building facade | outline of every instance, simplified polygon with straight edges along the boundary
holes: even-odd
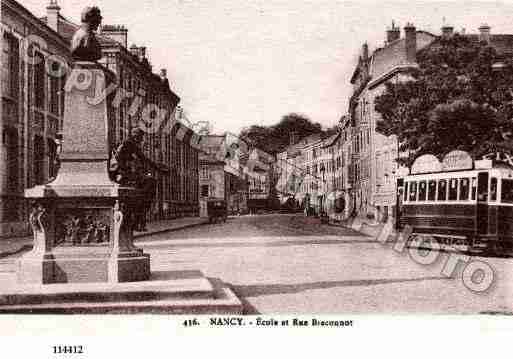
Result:
[[[248,187],[248,191],[247,208],[250,213],[254,213],[262,210],[273,209],[279,207],[279,199],[276,190],[276,184],[278,180],[278,175],[276,169],[276,161],[275,157],[257,148],[248,148],[248,159],[246,164],[243,168]]]
[[[351,188],[350,183],[351,128],[347,115],[340,120],[338,132],[328,137],[320,133],[304,137],[296,143],[289,145],[285,151],[277,155],[277,164],[280,174],[277,186],[282,204],[290,199],[295,201],[298,207],[303,209],[308,214],[325,214],[335,220],[344,220],[349,216],[352,210],[352,203],[350,199]]]
[[[170,219],[187,216],[197,216],[199,212],[198,187],[199,167],[198,149],[196,135],[181,120],[182,111],[177,111],[180,99],[170,88],[166,69],[161,69],[158,75],[154,73],[144,47],[133,45],[128,49],[128,30],[122,25],[106,25],[100,28],[98,36],[103,56],[99,62],[115,74],[116,88],[109,97],[112,112],[109,138],[111,151],[115,149],[127,139],[133,127],[146,127],[143,152],[152,161],[167,167],[169,171],[152,170],[152,175],[157,181],[156,195],[147,220],[157,220]],[[47,16],[41,19],[60,34],[65,41],[69,42],[79,25],[61,15],[57,3],[53,0],[47,8]]]
[[[303,191],[303,183],[305,176],[305,172],[303,164],[301,148],[303,146],[299,143],[294,143],[293,138],[290,144],[285,151],[277,154],[275,167],[278,175],[278,179],[276,187],[281,206],[293,210],[300,209],[304,198]]]
[[[308,213],[313,212],[317,214],[324,210],[327,194],[332,181],[331,174],[329,170],[332,157],[332,147],[326,148],[326,142],[320,134],[313,134],[300,140],[301,147],[300,166],[304,171],[304,176],[301,187],[302,206]]]
[[[44,183],[56,175],[56,158],[64,110],[64,86],[66,78],[63,69],[70,63],[69,43],[48,25],[36,17],[15,0],[1,0],[2,68],[1,110],[0,127],[2,134],[2,142],[0,146],[0,236],[25,235],[29,229],[27,223],[27,205],[23,197],[25,188]]]
[[[374,107],[374,99],[384,92],[386,81],[403,81],[409,79],[408,70],[418,67],[416,57],[417,51],[429,46],[437,37],[425,31],[419,31],[411,24],[407,24],[404,28],[404,37],[400,37],[400,29],[393,24],[387,31],[385,45],[369,54],[368,44],[363,44],[361,54],[351,79],[353,87],[353,93],[349,103],[349,114],[351,119],[352,131],[351,181],[353,201],[355,208],[355,214],[369,218],[380,219],[386,218],[388,213],[393,212],[393,206],[395,202],[395,178],[398,171],[396,161],[397,153],[397,144],[394,138],[387,139],[376,131],[376,123],[381,119]]]
[[[230,136],[226,134],[222,135],[207,135],[202,137],[200,144],[201,151],[199,156],[200,166],[199,188],[200,206],[200,215],[206,218],[207,214],[206,201],[214,198],[226,200],[227,205],[228,214],[242,214],[248,212],[247,198],[248,200],[248,178],[247,171],[244,171],[242,147],[238,141],[231,141]]]
[[[350,100],[349,109],[353,129],[352,184],[358,214],[374,217],[378,220],[387,220],[390,214],[393,214],[396,201],[396,179],[409,171],[405,168],[398,167],[396,159],[403,154],[398,151],[398,144],[395,135],[388,138],[376,131],[376,123],[382,119],[374,107],[375,98],[385,91],[385,83],[411,80],[408,70],[418,67],[417,53],[421,50],[438,45],[440,39],[449,38],[454,35],[454,28],[449,25],[442,26],[440,35],[434,35],[425,31],[418,31],[413,24],[405,24],[403,38],[399,28],[393,24],[387,31],[385,45],[377,49],[370,55],[367,44],[363,44],[361,54],[352,76],[353,94]],[[484,42],[493,47],[500,54],[511,56],[513,52],[513,35],[505,34],[492,34],[490,25],[481,25],[477,34],[458,34],[476,42]]]

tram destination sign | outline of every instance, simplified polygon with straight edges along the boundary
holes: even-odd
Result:
[[[442,171],[451,171],[473,169],[473,160],[471,156],[467,152],[459,150],[454,150],[445,155],[442,161]]]

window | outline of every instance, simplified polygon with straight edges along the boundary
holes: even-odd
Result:
[[[18,132],[15,128],[9,127],[4,127],[4,133],[6,152],[7,182],[7,192],[11,194],[18,192],[18,186],[19,182],[18,178],[19,174],[19,157]]]
[[[50,138],[47,138],[48,154],[47,153],[48,159],[48,174],[49,178],[54,178],[57,174],[58,167],[57,156],[58,156],[57,151],[57,146],[54,140]]]
[[[415,182],[411,182],[410,185],[409,197],[409,201],[416,201],[417,195],[417,183]]]
[[[436,180],[429,180],[428,183],[428,191],[427,200],[432,201],[434,201],[436,197]]]
[[[493,177],[492,176],[490,183],[490,201],[496,201],[497,199],[497,178]]]
[[[35,58],[34,75],[34,90],[35,106],[44,109],[45,105],[45,92],[46,94],[45,87],[45,61],[44,57],[40,52],[36,52]]]
[[[420,181],[419,184],[418,197],[418,201],[424,201],[426,200],[427,190],[427,186],[426,181]]]
[[[440,201],[445,201],[447,198],[447,180],[443,179],[442,179],[438,181],[438,193],[437,200]]]
[[[5,127],[3,130],[3,136],[5,136],[6,164],[7,176],[8,180],[6,184],[6,192],[2,199],[4,210],[4,221],[15,221],[19,220],[19,212],[20,198],[18,197],[19,193],[19,158],[18,133],[16,129],[11,127]]]
[[[3,50],[2,57],[2,80],[3,94],[17,100],[18,96],[18,80],[19,72],[18,68],[19,64],[19,44],[17,39],[10,34],[4,33],[2,46]]]
[[[471,177],[471,199],[474,200],[476,199],[477,185],[477,180],[474,176],[472,179]]]
[[[449,193],[448,198],[450,201],[454,201],[457,200],[458,188],[458,179],[454,178],[449,180]]]
[[[37,185],[45,183],[44,172],[44,164],[45,160],[44,155],[45,146],[44,143],[44,139],[40,136],[35,136],[34,141],[34,156],[33,154],[34,162],[34,180]]]
[[[407,201],[408,199],[408,182],[404,182],[404,201]]]
[[[61,92],[61,83],[60,85],[61,79],[58,77],[49,75],[48,79],[50,84],[49,103],[49,109],[51,113],[57,116],[59,115],[59,103]],[[52,67],[52,73],[58,73],[60,65],[57,61],[53,61],[50,66]]]
[[[201,175],[202,179],[208,179],[209,177],[208,166],[202,166],[201,169]]]
[[[462,178],[460,179],[459,196],[459,200],[469,200],[469,179],[467,178]]]
[[[508,179],[504,179],[502,180],[501,189],[501,201],[504,203],[513,203],[513,180]]]

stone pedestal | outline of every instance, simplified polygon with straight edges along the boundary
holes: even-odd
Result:
[[[122,186],[110,180],[108,174],[111,129],[109,115],[112,108],[109,104],[114,92],[106,97],[105,90],[115,77],[106,69],[96,63],[78,62],[67,79],[62,151],[60,156],[61,164],[57,178],[50,183],[27,189],[24,196],[33,202],[30,221],[34,234],[34,248],[18,261],[17,276],[19,283],[32,283],[123,282],[147,280],[150,275],[150,256],[133,245],[133,225],[137,207],[144,195],[135,188]]]

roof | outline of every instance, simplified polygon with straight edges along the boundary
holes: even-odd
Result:
[[[324,147],[329,147],[336,143],[336,141],[340,138],[341,132],[337,132],[337,133],[329,137],[324,140]]]
[[[78,29],[81,26],[60,14],[59,13],[58,29],[59,35],[69,44],[75,33]],[[117,41],[107,36],[101,34],[95,34],[102,48],[111,47],[115,47],[121,51],[127,56],[133,59],[136,63],[141,64],[134,54],[133,54],[120,43]],[[167,89],[171,97],[172,103],[176,106],[180,101],[180,97],[171,90],[168,81],[163,82],[159,75],[152,72],[149,66],[148,72],[153,80],[160,84],[162,84],[165,89]],[[40,18],[41,21],[45,23],[47,22],[47,16]]]
[[[497,52],[501,54],[513,54],[513,34],[490,34],[490,45],[494,47]],[[479,35],[474,34],[463,35],[468,38],[472,41],[479,42]]]
[[[297,145],[304,147],[316,142],[320,141],[322,138],[322,134],[320,133],[315,133],[308,136],[301,138]]]
[[[297,156],[301,154],[301,149],[303,146],[299,141],[298,143],[291,145],[286,148],[285,152],[287,152],[287,158],[292,158]]]
[[[58,29],[58,33],[68,42],[70,42],[74,34],[79,27],[79,26],[80,25],[76,24],[60,14],[59,13]],[[47,24],[47,17],[45,16],[41,18],[39,19]]]
[[[365,65],[361,57],[359,57],[357,65],[354,70],[352,75],[350,79],[350,83],[354,84],[356,80],[361,71],[362,66],[364,66]]]
[[[70,42],[74,34],[80,26],[80,25],[73,22],[60,14],[59,13],[58,32],[66,41]],[[107,36],[100,34],[95,34],[101,46],[109,46],[116,45],[121,44],[113,39]],[[45,16],[40,19],[46,23],[48,18]]]
[[[13,0],[2,0],[1,7],[6,6],[13,11],[16,11],[19,15],[24,16],[36,26],[41,30],[48,33],[53,39],[55,41],[61,46],[67,46],[67,43],[60,34],[47,25],[46,21],[41,21],[43,20],[37,17],[23,5],[17,1]],[[4,9],[1,10],[4,11]]]
[[[207,135],[202,137],[201,143],[200,143],[202,147],[208,147],[219,146],[224,142],[225,136],[223,135]]]
[[[372,55],[370,70],[370,75],[372,79],[376,79],[380,77],[396,67],[409,64],[406,58],[406,46],[405,38],[401,38],[387,44],[385,47],[376,49]],[[436,36],[430,33],[423,31],[417,31],[416,47],[418,51],[426,47],[436,40]]]

